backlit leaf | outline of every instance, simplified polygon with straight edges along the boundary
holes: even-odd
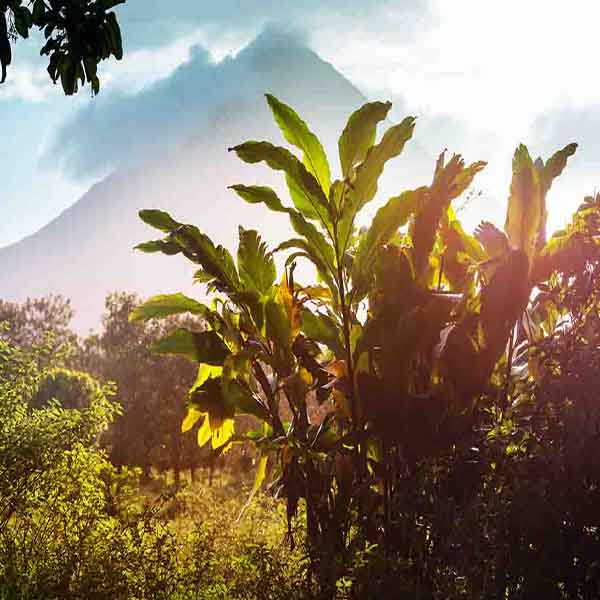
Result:
[[[270,94],[266,94],[267,100],[273,114],[286,140],[304,152],[304,163],[320,184],[325,194],[329,194],[330,182],[330,169],[326,155],[320,142],[315,134],[311,132],[307,125],[290,106],[286,105]]]
[[[246,289],[255,290],[263,295],[267,294],[271,289],[276,278],[276,270],[274,261],[272,255],[267,249],[266,245],[255,230],[246,230],[240,227],[239,232],[238,263],[238,267],[240,279],[243,285]]]
[[[190,313],[196,315],[203,316],[210,310],[204,305],[180,293],[164,295],[154,296],[134,309],[129,318],[130,322],[145,321],[155,318],[163,318],[172,315],[184,313]]]
[[[351,115],[339,140],[338,144],[341,167],[343,176],[347,178],[350,168],[363,161],[368,151],[375,142],[376,131],[378,123],[384,120],[392,106],[391,102],[374,102],[365,104]]]

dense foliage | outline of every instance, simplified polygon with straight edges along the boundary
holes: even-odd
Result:
[[[80,340],[70,332],[71,305],[59,297],[0,304],[0,499],[0,598],[361,598],[584,599],[600,597],[599,471],[595,457],[600,449],[600,413],[596,399],[600,361],[600,195],[586,198],[566,228],[546,238],[546,195],[577,147],[570,143],[545,161],[532,159],[525,145],[516,149],[504,231],[484,221],[471,236],[462,227],[452,206],[486,165],[440,155],[430,183],[382,202],[370,226],[357,231],[360,210],[377,196],[377,181],[389,159],[399,156],[414,132],[412,117],[376,136],[391,107],[386,103],[369,103],[352,115],[339,140],[340,176],[336,180],[319,140],[292,109],[270,95],[267,99],[286,141],[303,154],[266,142],[250,141],[231,149],[248,163],[262,162],[285,175],[291,203],[264,186],[232,185],[242,199],[288,215],[296,236],[270,251],[257,232],[240,228],[237,257],[215,244],[194,225],[182,224],[160,210],[143,210],[140,217],[165,235],[139,246],[142,251],[181,254],[196,265],[195,281],[208,288],[209,305],[180,294],[155,296],[142,304],[131,293],[109,295],[101,333]],[[201,467],[218,460],[230,467],[205,484]],[[300,260],[311,262],[317,281],[300,282],[295,267]],[[277,274],[275,254],[283,253],[283,273]]]
[[[268,476],[274,495],[285,498],[289,531],[301,505],[305,507],[306,544],[311,570],[324,596],[335,595],[409,597],[531,597],[532,590],[544,590],[545,597],[594,597],[596,525],[593,515],[579,511],[571,522],[572,505],[592,506],[596,487],[594,472],[579,473],[585,483],[570,495],[554,489],[543,461],[554,462],[560,476],[573,477],[568,464],[595,443],[595,416],[573,399],[570,358],[552,359],[566,341],[584,343],[586,360],[593,360],[593,341],[575,334],[576,319],[559,300],[561,292],[593,277],[597,242],[597,199],[587,199],[570,228],[546,241],[546,195],[577,147],[571,143],[546,160],[533,160],[523,144],[516,149],[504,232],[484,221],[473,236],[464,231],[451,205],[469,186],[485,163],[465,164],[460,155],[439,156],[431,184],[401,193],[380,207],[368,229],[356,232],[357,214],[377,193],[377,181],[387,161],[399,155],[413,134],[413,117],[389,128],[376,143],[376,126],[387,117],[391,104],[374,102],[352,114],[339,140],[341,178],[331,181],[331,167],[319,141],[293,109],[269,95],[267,101],[287,142],[301,151],[302,157],[268,142],[250,141],[231,149],[246,163],[263,163],[284,174],[293,205],[283,203],[274,190],[261,186],[232,185],[242,199],[288,215],[297,236],[270,252],[256,231],[240,230],[237,260],[193,225],[183,224],[157,209],[140,212],[141,218],[167,236],[137,246],[141,251],[183,255],[198,266],[195,281],[205,284],[215,299],[210,307],[180,294],[154,297],[131,314],[134,322],[190,312],[208,325],[205,331],[178,330],[154,346],[155,351],[185,356],[198,364],[198,378],[190,390],[184,429],[198,428],[198,442],[222,453],[237,442],[253,440],[260,455],[255,490]],[[306,285],[294,279],[296,261],[309,260],[317,271],[318,283]],[[253,415],[261,425],[250,434],[235,433],[234,420],[239,413]],[[307,407],[311,396],[330,407],[325,418],[313,418]],[[273,252],[287,252],[284,274],[277,278]],[[584,364],[578,362],[580,386],[589,393],[591,382]],[[586,422],[575,439],[569,441],[570,420]],[[554,539],[541,537],[547,528],[559,531]],[[593,301],[585,310],[598,315]]]

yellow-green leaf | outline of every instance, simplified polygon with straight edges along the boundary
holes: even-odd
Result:
[[[206,414],[198,410],[193,407],[190,407],[185,418],[182,423],[181,428],[182,434],[192,429],[193,427],[203,414]]]
[[[266,98],[276,121],[287,141],[304,152],[304,163],[310,173],[312,173],[320,184],[325,194],[329,194],[330,182],[330,168],[326,155],[318,138],[312,133],[307,125],[290,106],[286,105],[270,94],[266,94]]]

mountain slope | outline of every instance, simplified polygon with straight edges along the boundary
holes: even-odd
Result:
[[[112,168],[114,172],[89,190],[79,201],[34,235],[0,251],[0,298],[19,301],[26,297],[58,293],[70,298],[76,311],[75,327],[81,331],[97,326],[106,294],[114,290],[132,290],[144,295],[188,289],[193,267],[180,257],[148,256],[131,250],[136,243],[155,237],[155,232],[140,222],[136,214],[140,208],[161,208],[172,213],[177,220],[194,223],[220,243],[235,249],[238,225],[258,228],[271,243],[283,239],[289,232],[285,217],[268,214],[262,207],[245,205],[226,186],[239,182],[269,184],[281,190],[282,179],[262,167],[244,165],[226,148],[248,139],[267,139],[283,144],[282,136],[274,124],[263,95],[267,90],[297,109],[323,141],[331,156],[337,156],[336,140],[349,114],[367,100],[331,66],[294,38],[269,32],[259,37],[236,57],[212,66],[198,53],[170,77],[136,96],[94,107],[75,117],[73,126],[62,134],[65,164],[75,175],[95,168],[94,156],[106,158],[99,168]],[[413,184],[430,164],[415,146],[402,161],[401,177],[392,172],[390,194]],[[120,118],[117,135],[103,136],[110,120]]]

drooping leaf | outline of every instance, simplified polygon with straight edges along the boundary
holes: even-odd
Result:
[[[277,212],[288,212],[288,208],[284,207],[281,201],[275,192],[271,188],[263,186],[249,186],[238,184],[229,187],[233,190],[243,199],[247,202],[253,204],[263,203],[270,209]]]
[[[326,155],[320,142],[315,134],[311,132],[307,125],[290,106],[286,105],[270,94],[266,94],[267,100],[275,119],[285,138],[288,142],[304,152],[304,164],[308,170],[319,182],[324,193],[328,196],[330,185],[330,168]]]
[[[246,230],[239,226],[238,268],[240,279],[242,284],[246,289],[255,290],[262,295],[266,295],[271,289],[276,278],[276,270],[274,261],[272,255],[267,249],[266,245],[255,230]]]
[[[181,224],[176,221],[165,211],[154,209],[145,209],[138,212],[142,221],[151,226],[168,234],[178,228]]]
[[[181,328],[154,343],[151,351],[161,354],[173,354],[183,356],[193,361],[210,365],[218,366],[222,365],[225,359],[230,354],[229,349],[215,331],[194,332]]]
[[[331,227],[331,218],[329,212],[328,200],[316,178],[311,174],[298,158],[285,148],[276,146],[268,142],[249,141],[229,149],[234,152],[245,162],[252,164],[265,161],[273,170],[283,171],[289,179],[295,186],[296,193],[291,197],[297,209],[305,218],[320,220],[326,228]]]
[[[181,253],[182,251],[181,247],[176,243],[162,239],[160,240],[154,240],[138,244],[135,248],[137,250],[146,253],[154,253],[161,252],[169,256],[175,255]]]
[[[185,251],[187,256],[202,266],[205,273],[213,277],[209,284],[218,290],[228,294],[232,294],[238,291],[240,286],[239,277],[232,257],[228,250],[220,245],[215,245],[210,238],[196,227],[191,225],[182,225],[168,237],[179,245]]]
[[[130,322],[145,321],[155,318],[162,318],[176,314],[189,313],[200,316],[204,316],[210,310],[204,305],[180,293],[174,294],[158,295],[151,298],[134,309],[129,318]]]
[[[338,142],[340,161],[343,177],[347,177],[351,168],[357,164],[363,161],[368,151],[375,142],[376,131],[378,123],[384,120],[392,106],[391,102],[375,102],[365,104],[351,115]]]

